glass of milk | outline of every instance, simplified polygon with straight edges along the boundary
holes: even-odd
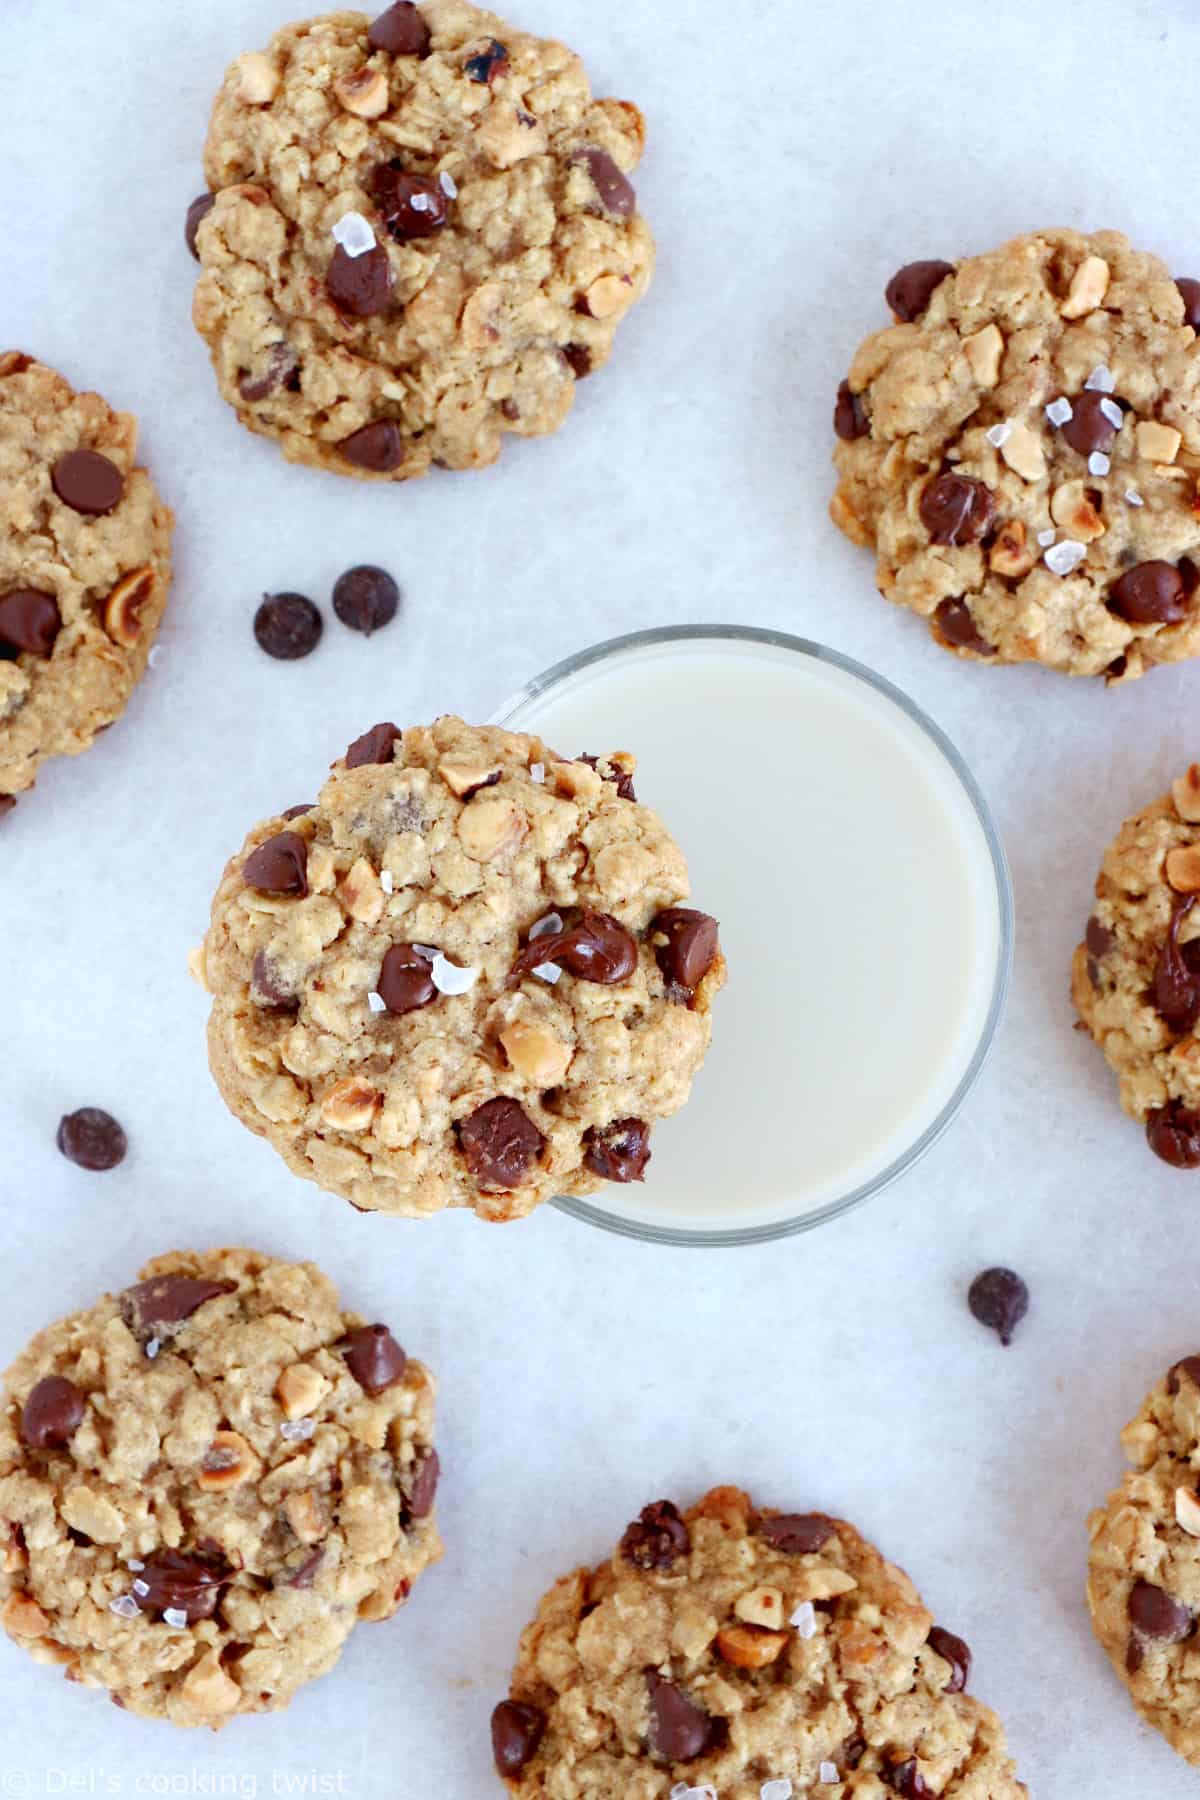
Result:
[[[821,645],[767,630],[714,625],[647,630],[596,645],[542,673],[503,707],[494,722],[540,735],[565,756],[626,750],[637,756],[637,798],[659,812],[689,861],[692,904],[718,917],[729,983],[713,1004],[713,1044],[684,1111],[656,1126],[645,1184],[609,1185],[597,1196],[556,1202],[570,1215],[611,1230],[658,1241],[720,1245],[758,1241],[810,1228],[866,1199],[909,1169],[954,1118],[984,1065],[1001,1016],[1012,957],[1013,907],[1006,859],[986,802],[955,747],[909,698],[872,671]]]

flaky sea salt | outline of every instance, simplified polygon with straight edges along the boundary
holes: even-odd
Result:
[[[1048,548],[1043,559],[1047,567],[1053,574],[1063,577],[1070,574],[1082,563],[1086,556],[1086,545],[1075,540],[1066,539]]]
[[[385,869],[380,872],[379,879],[381,888],[383,892],[390,895],[394,890],[394,878],[389,870]]]
[[[563,920],[557,912],[551,912],[536,923],[530,930],[528,934],[529,941],[534,941],[548,935],[552,935],[562,930]]]
[[[1111,371],[1107,365],[1102,364],[1095,367],[1085,382],[1085,389],[1106,394],[1112,393],[1115,387],[1115,380]]]
[[[1111,461],[1108,455],[1099,451],[1094,451],[1088,456],[1088,468],[1090,473],[1097,476],[1107,475],[1111,467]]]
[[[789,1622],[794,1627],[801,1638],[807,1640],[814,1636],[817,1628],[814,1604],[807,1600],[800,1603],[792,1615]]]
[[[453,996],[465,994],[475,985],[480,972],[477,967],[461,967],[452,963],[439,951],[432,960],[431,975],[435,987],[442,995]]]
[[[286,1441],[302,1441],[312,1437],[315,1430],[315,1420],[310,1417],[283,1422],[280,1427],[280,1434]]]
[[[1054,543],[1056,536],[1056,530],[1052,527],[1042,531],[1037,534],[1037,541],[1039,545],[1044,548]]]
[[[791,1800],[794,1791],[791,1779],[786,1777],[770,1779],[762,1785],[760,1791],[761,1800]]]
[[[130,1620],[139,1616],[141,1610],[132,1594],[122,1594],[109,1602],[109,1610],[119,1617]]]
[[[442,171],[438,178],[440,187],[449,199],[455,199],[458,194],[458,186],[448,172]]]
[[[385,1003],[381,996],[376,992],[370,992],[367,997],[369,1007],[372,1013],[377,1014],[383,1013],[386,1009]]]
[[[356,258],[376,247],[376,238],[372,227],[367,219],[356,211],[350,210],[332,227],[332,236],[349,257]]]
[[[154,1360],[159,1354],[161,1347],[160,1340],[155,1337],[151,1337],[147,1342],[144,1348],[144,1353],[147,1359]]]
[[[531,765],[529,771],[530,776],[533,781],[538,784],[543,784],[545,779],[545,768],[543,763],[538,762]]]
[[[987,441],[994,447],[998,449],[1004,445],[1012,433],[1013,427],[1011,421],[1003,421],[989,428],[985,434]]]
[[[145,1564],[141,1559],[129,1558],[126,1565],[129,1570],[137,1572],[144,1570]]]
[[[1124,498],[1127,504],[1136,507],[1140,507],[1144,505],[1143,498],[1137,490],[1133,488],[1128,488],[1124,494]]]
[[[161,660],[163,652],[161,646],[156,644],[150,649],[147,659],[147,666],[151,668],[156,667]]]
[[[162,1614],[163,1622],[173,1629],[180,1630],[185,1629],[188,1624],[188,1615],[186,1610],[178,1608],[165,1608]]]
[[[1119,404],[1107,396],[1100,401],[1099,410],[1105,418],[1115,429],[1120,430],[1124,422],[1124,414]]]
[[[150,1592],[150,1585],[143,1580],[135,1579],[131,1584],[132,1591],[135,1597],[140,1600],[146,1598]]]
[[[1045,407],[1045,416],[1053,426],[1060,427],[1070,420],[1073,415],[1073,410],[1069,400],[1064,396],[1056,399]]]
[[[556,985],[560,978],[562,973],[561,968],[556,964],[548,962],[535,966],[532,972],[535,976],[550,985]]]
[[[819,1765],[818,1776],[819,1782],[824,1785],[834,1785],[840,1780],[836,1764],[823,1760]]]
[[[417,192],[411,196],[408,202],[411,209],[415,212],[420,213],[433,210],[433,200],[428,194]]]
[[[679,1782],[670,1790],[670,1800],[718,1800],[717,1791],[710,1783],[694,1787],[685,1782]]]

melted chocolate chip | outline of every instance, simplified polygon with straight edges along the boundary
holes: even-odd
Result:
[[[1147,1116],[1146,1135],[1150,1148],[1163,1162],[1180,1169],[1200,1169],[1200,1112],[1190,1110],[1178,1099],[1171,1099],[1165,1106],[1152,1110]]]
[[[1164,942],[1156,964],[1151,991],[1154,1006],[1170,1030],[1179,1033],[1191,1032],[1200,1016],[1200,940],[1193,940],[1181,949],[1178,941],[1180,928],[1195,904],[1196,895],[1190,895],[1175,902]]]
[[[1029,1291],[1023,1279],[1012,1270],[1002,1267],[994,1267],[983,1271],[973,1280],[968,1292],[968,1307],[978,1322],[998,1333],[1002,1345],[1010,1346],[1015,1328],[1025,1316],[1029,1306]]]
[[[561,930],[532,939],[514,962],[510,978],[514,982],[543,964],[552,963],[579,979],[605,985],[615,985],[628,979],[637,966],[637,944],[631,934],[609,915],[582,908],[573,923],[566,924]]]
[[[837,390],[833,419],[835,434],[844,441],[852,441],[869,434],[870,424],[860,396],[851,390],[848,380],[842,379]]]
[[[51,1375],[38,1381],[29,1394],[22,1409],[20,1429],[23,1441],[32,1448],[42,1449],[60,1448],[67,1444],[81,1423],[84,1415],[84,1397],[74,1383],[65,1377]]]
[[[1086,390],[1070,401],[1073,416],[1060,427],[1061,435],[1072,448],[1085,457],[1095,452],[1108,452],[1116,438],[1118,429],[1105,414],[1104,405],[1113,403],[1112,396],[1093,390]]]
[[[520,1775],[535,1756],[546,1728],[546,1718],[540,1709],[525,1703],[509,1700],[499,1704],[493,1711],[491,1722],[491,1735],[495,1767],[502,1777],[514,1778]]]
[[[395,581],[387,571],[374,565],[358,565],[343,573],[334,585],[332,601],[335,614],[344,625],[367,636],[391,622],[400,604],[400,591]]]
[[[652,1754],[672,1763],[688,1762],[697,1758],[719,1738],[719,1727],[726,1722],[716,1720],[686,1697],[676,1684],[663,1678],[653,1669],[645,1675],[649,1691],[650,1711],[649,1748]]]
[[[423,58],[429,54],[431,33],[416,5],[409,0],[397,1],[373,21],[368,30],[368,45],[371,51],[383,51],[394,56],[415,56]]]
[[[0,648],[7,645],[14,651],[44,657],[50,656],[61,627],[61,616],[55,596],[43,591],[30,589],[14,589],[0,595]]]
[[[692,908],[674,907],[660,911],[652,921],[648,933],[651,943],[661,936],[667,941],[655,945],[656,960],[666,980],[689,995],[693,994],[715,963],[719,952],[718,920]]]
[[[199,255],[197,240],[198,229],[215,203],[215,195],[210,192],[205,192],[194,199],[188,206],[185,218],[185,241],[192,256],[198,261]]]
[[[927,1642],[936,1654],[950,1666],[951,1672],[943,1690],[952,1693],[963,1692],[969,1677],[971,1662],[971,1651],[963,1639],[939,1626],[933,1626],[930,1631]]]
[[[371,473],[390,473],[400,466],[403,460],[403,441],[397,424],[389,419],[379,419],[367,424],[340,441],[339,448],[343,457],[353,465]]]
[[[364,318],[379,314],[392,305],[393,279],[387,251],[377,244],[374,248],[352,257],[340,244],[335,250],[326,273],[326,292],[341,313],[355,317]]]
[[[392,723],[384,722],[374,726],[351,743],[346,750],[344,760],[348,769],[369,765],[380,765],[389,763],[393,760],[394,746],[403,737],[400,729]]]
[[[284,832],[275,835],[263,842],[247,858],[241,871],[246,884],[262,892],[303,897],[307,894],[307,843],[299,834]]]
[[[140,1333],[151,1333],[160,1328],[185,1323],[206,1303],[236,1289],[236,1282],[225,1279],[212,1279],[175,1274],[148,1278],[125,1290],[121,1297],[122,1313],[131,1330]]]
[[[1183,619],[1188,611],[1185,581],[1179,570],[1169,562],[1155,559],[1135,565],[1116,580],[1109,589],[1108,607],[1128,622],[1140,624],[1158,623],[1173,624]]]
[[[602,759],[596,755],[581,754],[577,760],[595,769],[604,780],[616,786],[619,797],[631,801],[637,801],[632,774],[619,764],[607,758]]]
[[[291,591],[273,595],[265,595],[255,614],[253,628],[256,642],[265,653],[278,660],[297,660],[310,654],[316,647],[322,634],[323,624],[321,614],[313,602],[303,595]]]
[[[901,1762],[893,1763],[881,1769],[881,1778],[904,1800],[934,1800],[933,1791],[924,1780],[915,1757],[911,1757]]]
[[[1195,1619],[1190,1609],[1158,1587],[1144,1580],[1137,1580],[1134,1585],[1129,1598],[1128,1609],[1131,1626],[1145,1638],[1174,1643],[1182,1642],[1191,1637],[1195,1630]]]
[[[287,342],[278,342],[272,346],[263,365],[257,372],[248,371],[240,377],[238,387],[241,398],[248,403],[255,404],[265,400],[281,386],[297,392],[299,385],[299,364],[295,353]]]
[[[1179,1360],[1169,1369],[1166,1381],[1168,1392],[1173,1395],[1179,1391],[1182,1377],[1186,1376],[1193,1386],[1200,1390],[1200,1355],[1193,1355]]]
[[[433,1510],[441,1474],[440,1461],[437,1451],[431,1447],[420,1458],[410,1489],[407,1504],[407,1512],[410,1519],[419,1520],[428,1517]]]
[[[676,1506],[670,1501],[662,1500],[648,1505],[642,1509],[639,1518],[628,1526],[620,1542],[620,1553],[627,1562],[643,1571],[670,1569],[680,1558],[688,1555],[691,1547],[690,1533]]]
[[[127,1152],[127,1139],[123,1128],[113,1116],[103,1109],[87,1106],[61,1118],[56,1136],[56,1145],[62,1154],[82,1168],[97,1172],[110,1170],[122,1162]]]
[[[1195,331],[1200,332],[1200,280],[1187,277],[1176,278],[1176,285],[1184,304],[1184,313],[1185,323]]]
[[[147,1591],[137,1595],[143,1610],[159,1612],[174,1611],[185,1613],[188,1625],[214,1616],[222,1587],[230,1581],[233,1572],[223,1557],[162,1548],[148,1556],[136,1577]]]
[[[918,509],[921,520],[934,544],[959,546],[978,542],[987,535],[994,523],[996,508],[994,495],[986,485],[978,480],[951,472],[947,472],[928,482],[921,494]]]
[[[649,1126],[637,1118],[624,1118],[605,1126],[590,1127],[584,1136],[584,1167],[603,1179],[619,1183],[643,1180],[645,1168],[651,1159]]]
[[[509,58],[506,46],[498,40],[492,38],[482,51],[465,60],[464,72],[470,80],[480,84],[490,84],[509,72]]]
[[[357,1328],[348,1333],[342,1345],[343,1353],[348,1370],[365,1392],[373,1397],[396,1384],[403,1377],[407,1364],[406,1354],[385,1325],[378,1323]]]
[[[403,942],[391,945],[383,957],[377,990],[388,1012],[400,1016],[427,1006],[437,999],[438,991],[433,981],[431,959],[417,951],[411,943]]]
[[[394,241],[401,242],[432,236],[446,225],[449,216],[450,199],[438,179],[408,171],[398,159],[377,165],[371,176],[372,193],[386,230]]]
[[[776,1549],[786,1554],[810,1554],[822,1548],[834,1534],[833,1523],[822,1514],[780,1514],[761,1520],[758,1527],[759,1534]]]
[[[628,218],[636,212],[636,193],[631,183],[608,152],[598,147],[588,146],[573,154],[571,160],[576,165],[586,168],[604,210],[615,217]]]
[[[901,322],[911,322],[921,316],[927,309],[934,292],[945,278],[955,273],[954,265],[941,260],[920,260],[904,266],[892,277],[885,290],[885,301]]]
[[[486,1192],[504,1192],[520,1186],[543,1149],[545,1140],[516,1100],[501,1096],[487,1101],[459,1123],[457,1128],[460,1147],[469,1172],[480,1189]]]
[[[935,611],[936,635],[951,646],[969,650],[980,656],[994,656],[996,647],[983,637],[979,630],[969,605],[963,597],[942,599]]]

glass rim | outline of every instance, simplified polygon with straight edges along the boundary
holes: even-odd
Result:
[[[614,1234],[646,1242],[692,1247],[726,1247],[760,1244],[812,1230],[857,1208],[911,1170],[946,1131],[977,1082],[994,1046],[1010,985],[1014,953],[1015,913],[1012,885],[1006,853],[988,803],[972,771],[946,732],[903,690],[856,659],[819,642],[774,629],[723,623],[701,623],[652,627],[606,639],[558,661],[526,683],[492,715],[491,724],[520,730],[516,715],[520,710],[590,667],[629,652],[670,644],[736,642],[781,649],[832,667],[860,681],[892,703],[913,722],[939,752],[968,799],[982,829],[992,867],[998,911],[998,945],[989,1006],[977,1044],[960,1079],[936,1118],[888,1165],[850,1191],[812,1211],[754,1226],[718,1229],[690,1228],[627,1219],[572,1196],[556,1196],[549,1204],[571,1217]]]

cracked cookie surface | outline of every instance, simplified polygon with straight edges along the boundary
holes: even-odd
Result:
[[[1089,1519],[1090,1552],[1087,1595],[1093,1629],[1140,1715],[1191,1763],[1200,1767],[1200,1646],[1196,1634],[1200,1606],[1200,1357],[1190,1356],[1173,1365],[1120,1436],[1130,1469],[1105,1503]]]
[[[1144,1125],[1151,1150],[1176,1168],[1200,1169],[1200,909],[1200,766],[1192,765],[1163,796],[1124,823],[1104,857],[1091,918],[1073,958],[1071,988],[1076,1010],[1118,1078],[1121,1104],[1128,1115]]]
[[[1132,680],[1154,665],[1200,653],[1200,505],[1196,499],[1200,457],[1200,287],[1188,278],[1177,284],[1161,260],[1133,249],[1120,233],[1056,230],[1019,237],[998,250],[957,263],[917,262],[897,272],[886,293],[897,323],[867,338],[855,356],[835,407],[837,485],[831,517],[853,541],[875,549],[880,592],[926,619],[937,643],[968,660],[1003,663],[1036,662],[1063,673]]]
[[[610,1562],[560,1579],[523,1635],[509,1697],[492,1715],[495,1766],[520,1800],[662,1800],[685,1794],[699,1800],[781,1800],[789,1793],[881,1800],[896,1794],[915,1800],[1016,1800],[1027,1791],[1017,1779],[996,1715],[965,1692],[971,1658],[964,1640],[936,1625],[909,1579],[844,1522],[820,1514],[786,1515],[756,1508],[741,1490],[718,1487],[683,1516],[668,1502],[653,1503],[630,1525]]]
[[[222,394],[248,428],[277,439],[288,458],[360,478],[402,480],[425,474],[433,462],[462,471],[494,462],[507,432],[531,437],[557,431],[572,407],[576,381],[607,362],[618,323],[648,287],[655,252],[628,176],[640,159],[645,128],[636,106],[592,96],[581,61],[561,44],[529,35],[460,0],[402,1],[375,20],[348,10],[294,24],[232,65],[216,102],[205,151],[205,175],[215,199],[197,201],[188,229],[203,267],[192,313],[211,354]]]
[[[172,518],[144,468],[136,467],[137,423],[131,415],[116,412],[96,393],[76,393],[57,372],[18,351],[0,354],[0,810],[33,784],[43,759],[78,753],[120,715],[142,673],[167,599]]]
[[[685,859],[656,814],[633,799],[631,756],[565,761],[539,739],[445,717],[429,728],[373,727],[335,764],[315,806],[261,823],[229,864],[215,898],[200,971],[213,999],[209,1028],[210,1065],[230,1110],[277,1149],[294,1171],[366,1209],[418,1217],[461,1204],[494,1221],[519,1217],[545,1198],[643,1178],[653,1123],[682,1107],[711,1039],[710,1003],[725,979],[715,920],[681,904],[689,894]]]
[[[357,1620],[389,1618],[423,1570],[442,1555],[433,1511],[439,1463],[433,1450],[433,1382],[420,1363],[408,1359],[388,1331],[341,1309],[334,1285],[311,1264],[287,1264],[243,1249],[160,1256],[126,1289],[43,1330],[8,1370],[0,1428],[0,1621],[16,1643],[75,1682],[107,1689],[123,1708],[185,1726],[219,1726],[235,1715],[285,1707],[300,1686],[331,1669]]]

